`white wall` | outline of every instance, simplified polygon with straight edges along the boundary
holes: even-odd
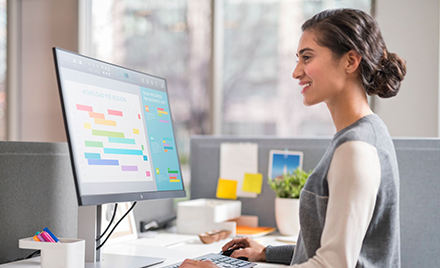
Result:
[[[376,0],[376,18],[380,26],[389,51],[396,53],[407,61],[407,74],[400,91],[396,97],[389,99],[376,99],[375,111],[386,123],[392,136],[425,137],[437,137],[439,133],[439,18],[439,0],[425,0],[421,1],[407,0]]]
[[[8,16],[8,29],[10,36],[8,36],[8,55],[11,59],[8,68],[8,94],[9,136],[9,140],[53,142],[66,141],[65,133],[52,53],[52,46],[58,46],[69,50],[78,51],[78,4],[76,0],[35,0],[31,1],[21,0],[8,0]]]

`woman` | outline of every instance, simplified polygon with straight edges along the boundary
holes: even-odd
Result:
[[[376,21],[363,11],[349,9],[326,10],[311,18],[302,25],[303,33],[299,42],[298,53],[299,60],[292,77],[298,80],[301,87],[305,105],[309,106],[324,102],[328,107],[337,131],[329,147],[318,165],[307,181],[300,198],[300,222],[301,228],[296,246],[265,247],[248,238],[236,238],[224,245],[223,250],[230,248],[240,248],[232,253],[232,257],[246,256],[252,261],[263,261],[287,264],[299,267],[400,267],[399,192],[399,177],[395,150],[387,128],[379,117],[373,113],[368,104],[367,94],[386,98],[395,96],[406,73],[405,62],[395,54],[388,52]],[[195,262],[187,259],[182,266],[186,267],[194,265],[208,267],[215,266],[209,262]]]

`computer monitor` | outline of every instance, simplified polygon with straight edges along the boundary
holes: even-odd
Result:
[[[186,197],[175,138],[166,80],[162,78],[129,69],[58,48],[53,48],[54,58],[62,107],[78,201],[79,206],[98,205],[98,212],[101,204],[164,198]]]

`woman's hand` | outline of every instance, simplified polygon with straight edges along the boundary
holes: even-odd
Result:
[[[219,266],[217,266],[212,262],[208,260],[202,261],[195,260],[191,259],[185,259],[179,267],[180,268],[192,268],[196,267],[205,268],[219,268]]]
[[[265,262],[266,260],[265,253],[266,247],[248,237],[243,238],[235,238],[223,246],[222,249],[223,252],[229,249],[237,249],[229,256],[235,258],[240,257],[247,257],[250,261],[254,261]]]

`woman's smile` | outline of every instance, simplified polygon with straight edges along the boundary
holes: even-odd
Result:
[[[302,86],[301,94],[302,94],[313,84],[310,82],[304,82],[300,83],[301,88]]]

